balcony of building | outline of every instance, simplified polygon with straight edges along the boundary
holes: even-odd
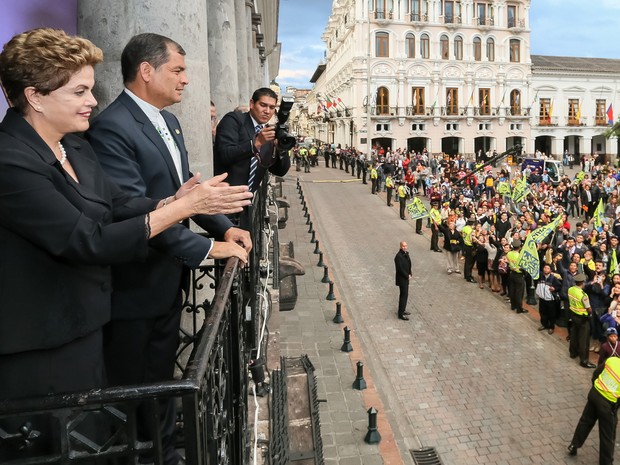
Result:
[[[525,29],[525,20],[522,19],[510,18],[509,17],[507,25],[508,29],[512,29],[514,33],[524,29]]]
[[[421,13],[407,13],[405,16],[406,21],[414,23],[424,23],[428,22],[428,15],[425,13],[419,14]]]

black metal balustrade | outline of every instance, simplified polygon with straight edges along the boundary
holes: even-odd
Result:
[[[274,225],[276,247],[271,247],[265,239],[265,230],[273,231],[267,223],[268,187],[265,181],[260,191],[256,193],[250,212],[254,246],[251,253],[250,266],[240,269],[238,259],[232,258],[223,263],[201,268],[192,272],[192,281],[184,306],[186,328],[182,329],[177,364],[182,373],[181,379],[142,385],[113,387],[91,391],[16,400],[0,399],[0,421],[16,426],[11,430],[0,428],[0,462],[4,465],[75,464],[137,464],[139,457],[149,456],[154,464],[161,464],[163,459],[158,417],[160,400],[175,398],[178,408],[177,422],[178,428],[177,447],[190,465],[210,465],[243,464],[249,462],[250,448],[248,421],[248,367],[252,350],[256,349],[260,319],[258,293],[261,277],[261,262],[277,259],[277,225]],[[147,412],[150,422],[149,429],[155,432],[153,441],[141,441],[138,437],[138,409]],[[201,297],[209,287],[215,290],[212,300]],[[7,449],[23,449],[18,455],[8,456]],[[50,450],[40,446],[52,443]]]

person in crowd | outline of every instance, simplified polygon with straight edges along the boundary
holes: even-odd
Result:
[[[439,227],[441,232],[443,233],[444,242],[443,246],[446,251],[447,267],[447,273],[450,274],[455,273],[460,274],[460,252],[462,248],[462,238],[461,233],[456,230],[456,226],[454,221],[449,221],[446,223],[441,223]]]
[[[556,321],[559,311],[559,291],[562,285],[558,278],[552,274],[550,264],[545,263],[543,266],[543,272],[536,286],[536,294],[539,299],[540,326],[537,330],[542,331],[546,330],[550,334],[554,333]]]
[[[109,265],[148,258],[150,240],[194,214],[236,213],[247,206],[252,195],[245,186],[231,187],[223,185],[224,175],[202,183],[194,176],[167,197],[150,199],[126,194],[104,174],[89,143],[75,135],[88,130],[90,114],[97,103],[93,95],[94,67],[104,59],[101,50],[88,40],[68,35],[60,30],[41,28],[15,35],[4,47],[0,55],[0,80],[11,105],[0,125],[0,195],[3,199],[0,209],[0,245],[5,269],[10,270],[0,281],[0,368],[4,378],[0,386],[0,399],[9,399],[86,390],[104,387],[103,327],[111,318],[112,275]],[[54,453],[46,418],[38,416],[30,421],[32,427],[43,435],[33,449]],[[23,460],[30,450],[10,450],[8,446],[0,451],[0,461]],[[221,256],[236,256],[245,263],[248,252],[235,244],[236,248],[209,252]],[[20,427],[9,420],[0,421],[2,430],[14,432]]]
[[[618,333],[616,328],[612,327],[607,329],[605,333],[606,337],[606,341],[601,346],[598,359],[597,366],[602,366],[609,357],[620,357],[620,347],[618,347]]]

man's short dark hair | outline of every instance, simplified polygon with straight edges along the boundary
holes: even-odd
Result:
[[[136,78],[141,63],[147,62],[156,69],[168,61],[170,57],[168,47],[171,46],[181,55],[186,55],[184,49],[176,42],[164,36],[153,33],[143,33],[132,37],[123,50],[121,56],[121,68],[123,80],[125,84],[133,82]]]
[[[276,102],[278,101],[278,97],[276,93],[271,89],[266,87],[256,89],[252,95],[251,99],[253,102],[257,102],[261,97],[266,96],[267,96],[276,100]]]

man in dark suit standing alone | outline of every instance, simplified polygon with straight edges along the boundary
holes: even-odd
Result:
[[[257,191],[264,176],[267,171],[279,176],[284,176],[290,168],[290,159],[287,153],[282,153],[278,151],[274,124],[269,124],[275,113],[278,100],[277,94],[269,88],[262,88],[255,90],[249,104],[249,112],[243,113],[234,111],[226,114],[217,127],[214,160],[214,171],[216,175],[226,172],[229,177],[225,180],[232,185],[248,185],[252,192]]]
[[[172,379],[179,340],[179,329],[182,311],[182,291],[189,285],[189,269],[198,267],[205,258],[224,258],[236,256],[245,261],[252,243],[247,232],[234,227],[224,214],[232,212],[220,207],[214,198],[214,215],[192,218],[202,227],[224,242],[217,242],[192,232],[188,222],[180,223],[151,241],[146,261],[113,266],[112,321],[104,327],[104,348],[107,376],[111,385],[138,384]],[[181,101],[183,90],[189,81],[186,75],[184,51],[179,44],[163,36],[147,33],[134,36],[122,51],[121,64],[125,88],[118,98],[95,119],[86,135],[106,172],[124,191],[132,195],[163,199],[163,205],[175,201],[175,194],[181,185],[190,178],[187,153],[180,125],[175,115],[162,109]],[[173,399],[162,401],[161,430],[164,465],[176,465],[180,459],[174,448],[175,408]],[[141,441],[153,438],[144,423],[138,425]],[[251,197],[246,187],[236,187],[233,194]],[[225,197],[232,195],[222,191]]]
[[[411,260],[408,251],[408,244],[404,241],[400,243],[400,248],[394,259],[396,272],[395,282],[400,291],[399,295],[398,318],[402,320],[409,320],[408,316],[410,313],[406,311],[408,296],[409,282],[412,275],[412,269]]]

